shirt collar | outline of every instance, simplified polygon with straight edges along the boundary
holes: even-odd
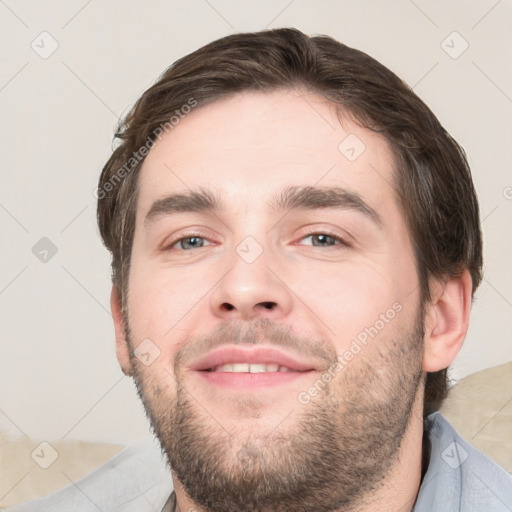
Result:
[[[161,512],[175,512],[176,510],[176,496],[174,490],[173,490],[165,504],[162,509]]]

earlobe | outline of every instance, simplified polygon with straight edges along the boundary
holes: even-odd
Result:
[[[121,298],[119,288],[115,285],[112,286],[110,302],[112,315],[114,321],[116,345],[116,355],[122,370],[124,374],[130,376],[132,372],[132,368],[130,354],[130,350],[128,342],[126,338],[124,320],[122,309]]]
[[[468,328],[471,307],[472,281],[469,271],[465,270],[459,277],[447,279],[444,283],[436,283],[435,291],[432,295],[432,302],[426,308],[424,349],[423,360],[423,370],[427,372],[435,372],[447,368],[453,361],[462,347]]]

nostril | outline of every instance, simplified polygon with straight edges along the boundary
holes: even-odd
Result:
[[[261,302],[257,304],[258,307],[262,307],[268,310],[272,310],[277,304],[274,302],[268,301],[266,302]],[[229,303],[224,303],[220,306],[223,310],[227,311],[231,311],[237,308],[231,304]]]
[[[273,302],[263,302],[259,304],[261,305],[265,308],[271,310],[269,309],[273,309],[276,304]]]

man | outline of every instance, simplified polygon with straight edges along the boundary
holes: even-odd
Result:
[[[98,191],[98,220],[102,239],[112,254],[113,282],[111,305],[115,326],[117,355],[124,374],[132,376],[172,473],[172,484],[152,502],[164,511],[230,512],[241,511],[512,511],[512,477],[457,436],[438,410],[447,393],[447,369],[462,346],[468,326],[472,297],[481,280],[482,253],[477,200],[464,153],[425,105],[399,78],[372,58],[327,37],[309,37],[292,28],[226,36],[175,62],[138,101],[117,133],[120,143],[102,171]],[[110,510],[152,510],[123,496],[146,472],[136,466],[113,486]]]

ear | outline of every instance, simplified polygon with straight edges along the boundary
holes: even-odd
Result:
[[[110,303],[111,307],[112,315],[114,321],[116,345],[116,355],[122,370],[124,374],[130,376],[132,371],[132,368],[130,356],[130,350],[128,342],[126,338],[124,321],[121,302],[121,297],[119,289],[116,285],[113,285],[111,293]]]
[[[448,279],[444,282],[435,282],[431,303],[427,306],[425,324],[425,335],[423,361],[423,370],[427,372],[435,372],[447,368],[453,361],[462,347],[468,328],[471,306],[472,280],[469,271],[465,270],[460,277]]]

